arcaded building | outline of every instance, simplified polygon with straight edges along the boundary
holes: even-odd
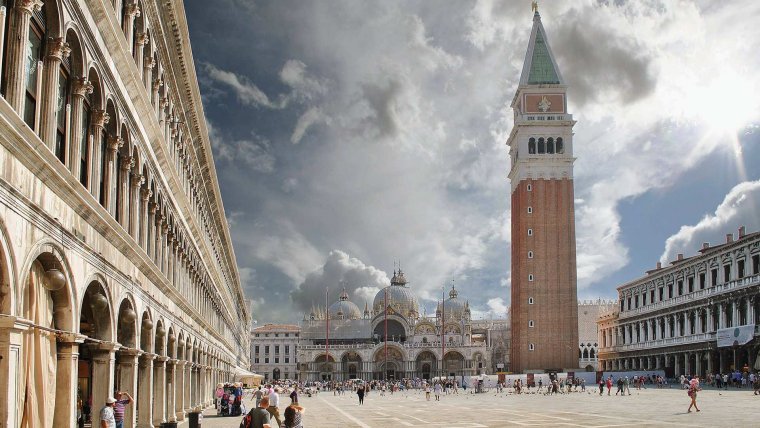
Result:
[[[577,369],[578,323],[573,168],[573,116],[567,111],[566,86],[553,55],[539,14],[536,8],[528,48],[517,91],[511,104],[514,114],[514,126],[507,141],[511,158],[511,240],[511,366],[514,373],[572,370]]]
[[[404,273],[400,270],[392,276],[391,283],[376,294],[371,307],[366,302],[362,311],[345,291],[326,309],[316,308],[304,316],[298,350],[299,379],[304,381],[361,379],[370,380],[430,379],[441,376],[456,379],[461,383],[467,376],[495,373],[492,362],[495,358],[501,364],[509,364],[506,355],[509,343],[502,333],[506,329],[504,321],[473,320],[468,301],[459,297],[459,291],[452,287],[447,298],[438,304],[434,315],[428,315],[421,311],[419,301],[408,284]],[[494,329],[497,333],[490,337],[490,329]]]
[[[744,227],[740,227],[737,235],[728,233],[724,242],[716,245],[705,243],[690,258],[680,254],[665,267],[660,263],[644,275],[618,287],[618,304],[599,319],[600,370],[614,371],[637,370],[664,370],[669,377],[692,374],[702,377],[709,373],[725,373],[735,370],[757,370],[760,356],[760,343],[758,327],[760,323],[760,232],[747,234]]]
[[[125,427],[150,427],[184,419],[188,411],[212,402],[212,385],[231,378],[237,367],[248,368],[250,315],[246,309],[211,152],[182,1],[1,0],[0,11],[0,291],[0,427],[74,427],[79,402],[92,404],[92,426],[99,426],[98,411],[115,390],[129,391],[137,402],[127,407]]]

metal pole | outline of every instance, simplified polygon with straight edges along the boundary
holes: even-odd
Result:
[[[330,288],[326,287],[326,310],[325,314],[326,318],[326,341],[325,345],[326,353],[326,362],[329,368],[329,310],[329,289]]]
[[[441,355],[441,373],[443,377],[445,370],[444,366],[445,344],[445,284],[442,288],[442,308],[441,331],[441,346],[442,350]]]
[[[388,291],[386,286],[384,294],[384,336],[385,334],[384,351],[384,378],[387,382],[387,375],[388,349],[387,345],[388,337],[387,312],[388,304],[387,299],[387,295]]]

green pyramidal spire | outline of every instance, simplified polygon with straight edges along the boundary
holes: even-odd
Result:
[[[565,84],[564,83],[548,43],[545,31],[543,27],[539,13],[536,11],[534,14],[534,22],[519,85],[561,84]]]

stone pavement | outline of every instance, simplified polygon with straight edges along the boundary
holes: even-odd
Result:
[[[574,393],[556,396],[529,394],[518,395],[486,393],[477,395],[465,394],[442,396],[441,402],[425,401],[423,392],[399,393],[382,397],[374,391],[365,399],[365,406],[359,406],[357,396],[348,392],[343,396],[333,396],[332,392],[301,398],[301,404],[306,408],[304,428],[333,427],[381,428],[386,427],[425,427],[458,428],[531,426],[600,427],[699,427],[760,426],[760,417],[754,412],[760,402],[760,396],[754,396],[751,390],[704,390],[699,393],[698,402],[701,412],[686,413],[690,401],[684,389],[661,389],[631,390],[631,396],[615,396],[613,387],[613,395],[600,397],[597,393]],[[212,408],[206,411],[202,428],[237,428],[242,418],[236,417],[218,418]],[[283,403],[289,403],[289,399],[284,396]],[[249,408],[253,403],[247,402]]]

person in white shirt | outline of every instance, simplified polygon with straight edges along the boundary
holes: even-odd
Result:
[[[277,423],[277,427],[281,427],[282,423],[278,406],[279,406],[279,388],[275,388],[271,390],[268,396],[269,400],[269,405],[267,410],[273,418],[274,417]]]
[[[113,407],[116,402],[116,399],[112,397],[107,397],[105,406],[100,410],[100,428],[115,428],[116,424]]]

